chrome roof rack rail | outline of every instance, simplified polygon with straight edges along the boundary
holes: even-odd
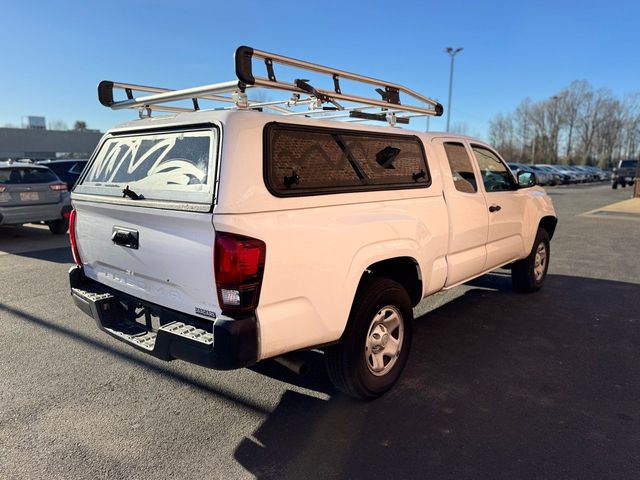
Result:
[[[410,118],[420,116],[440,116],[443,112],[442,104],[401,85],[276,54],[241,46],[235,51],[235,66],[236,80],[177,90],[118,82],[102,81],[97,88],[100,103],[113,109],[137,109],[141,116],[150,116],[152,111],[169,112],[200,111],[200,100],[232,104],[218,109],[240,109],[267,110],[286,115],[301,115],[318,118],[343,118],[349,121],[385,121],[394,126],[398,123],[409,123]],[[309,80],[298,78],[289,81],[279,80],[274,69],[277,65],[328,76],[334,88],[328,89],[312,86]],[[290,92],[291,96],[282,100],[250,101],[246,91],[261,89]],[[365,86],[372,87],[379,97],[344,92],[340,81],[344,79],[358,85],[360,90]],[[256,59],[264,61],[266,77],[254,75],[253,63]],[[124,91],[126,99],[116,101],[113,94],[116,89]],[[167,105],[175,102],[189,100],[193,103],[190,107]],[[413,103],[401,103],[401,95],[407,99]]]

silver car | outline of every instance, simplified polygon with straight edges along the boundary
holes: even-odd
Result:
[[[535,172],[537,177],[540,178],[544,185],[556,185],[561,183],[561,179],[560,175],[556,172],[541,165],[529,165],[531,169]]]
[[[519,171],[525,171],[532,172],[535,174],[538,185],[553,185],[553,176],[549,173],[541,169],[536,168],[536,165],[532,165],[516,163],[507,163],[513,173],[517,175]]]
[[[29,163],[8,160],[10,161],[0,162],[0,225],[15,225],[42,222],[46,223],[53,234],[65,234],[68,230],[71,207],[67,185],[58,178],[49,168]]]

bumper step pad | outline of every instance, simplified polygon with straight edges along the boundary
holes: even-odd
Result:
[[[101,315],[98,315],[105,320],[101,322],[104,329],[113,335],[150,352],[154,350],[157,336],[160,331],[188,339],[210,347],[213,346],[213,333],[189,324],[178,321],[171,322],[159,327],[158,332],[153,331],[138,322],[120,319],[112,320],[108,318],[111,314],[120,310],[117,298],[110,293],[98,290],[90,291],[74,288],[74,293],[79,297],[86,299],[87,303],[93,303]]]
[[[213,345],[213,334],[202,329],[180,322],[174,322],[160,327],[160,330],[166,331],[175,335],[183,336],[183,337],[200,342],[206,345]]]
[[[146,329],[143,325],[131,322],[121,322],[110,327],[104,327],[107,331],[135,345],[150,351],[154,349],[157,336],[157,333]],[[160,327],[159,330],[167,332],[171,334],[194,340],[208,346],[213,346],[213,334],[202,329],[180,322],[174,322]]]
[[[131,322],[121,322],[111,326],[106,326],[104,327],[108,332],[148,351],[153,351],[157,335],[154,331],[149,331],[143,326],[139,324]]]
[[[258,337],[257,320],[253,314],[236,320],[220,314],[213,322],[162,307],[125,294],[85,277],[80,267],[72,267],[69,272],[71,295],[75,304],[84,312],[95,320],[101,330],[141,351],[163,360],[179,359],[206,367],[225,370],[244,367],[256,363],[258,358]],[[157,322],[152,329],[147,316],[144,323],[136,322],[138,308],[144,308]]]

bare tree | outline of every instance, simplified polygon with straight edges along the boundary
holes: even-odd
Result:
[[[502,114],[498,114],[496,118],[490,122],[489,135],[490,142],[499,150],[504,157],[513,161],[519,160],[519,151],[515,144],[514,123],[512,115],[503,116]]]
[[[527,163],[531,160],[529,146],[533,144],[532,140],[534,136],[532,133],[531,111],[532,105],[530,98],[525,98],[516,109],[514,116],[514,128],[516,145],[520,145],[520,154],[519,161]]]
[[[601,104],[602,114],[602,119],[598,127],[596,134],[596,143],[595,141],[596,152],[595,159],[600,167],[607,167],[611,166],[616,149],[619,149],[621,134],[624,124],[624,116],[623,107],[620,101],[611,97],[603,100]]]
[[[562,118],[559,104],[561,100],[559,95],[555,95],[545,102],[548,120],[547,123],[548,127],[549,151],[550,159],[553,164],[558,163],[559,155],[559,139],[562,126]]]
[[[491,141],[506,157],[526,163],[535,162],[597,164],[606,168],[621,157],[634,158],[640,154],[640,92],[627,95],[621,100],[615,97],[609,89],[594,90],[586,80],[573,81],[563,90],[545,100],[534,102],[527,98],[520,103],[513,114],[499,114],[490,122],[489,135]]]
[[[558,157],[556,149],[557,141],[558,122],[555,101],[556,100],[550,99],[545,101],[535,103],[531,106],[529,118],[530,118],[533,132],[531,155],[533,163],[541,160],[546,163],[556,163]]]
[[[572,163],[573,145],[575,131],[579,116],[581,103],[586,96],[592,89],[590,84],[585,80],[575,80],[566,88],[558,94],[559,101],[560,121],[566,129],[566,133],[565,156],[567,163]]]
[[[631,158],[637,158],[640,154],[640,92],[636,92],[626,96],[622,102],[623,107],[624,123],[622,135],[623,139],[620,143],[620,157]]]
[[[82,121],[76,121],[73,129],[77,131],[84,131],[87,129],[87,125],[86,122]]]
[[[580,142],[580,164],[587,164],[593,163],[596,159],[594,153],[594,141],[596,140],[599,129],[606,120],[607,111],[607,103],[612,101],[612,95],[609,89],[600,89],[596,91],[590,91],[583,97],[584,101],[581,103],[580,114],[578,121],[578,130]]]

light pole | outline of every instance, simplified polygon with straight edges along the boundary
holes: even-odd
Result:
[[[456,48],[448,47],[443,51],[450,55],[451,59],[450,70],[449,89],[448,98],[447,117],[446,130],[448,133],[450,125],[451,108],[452,90],[453,79],[454,65],[454,60],[456,55],[464,49],[462,47]]]

